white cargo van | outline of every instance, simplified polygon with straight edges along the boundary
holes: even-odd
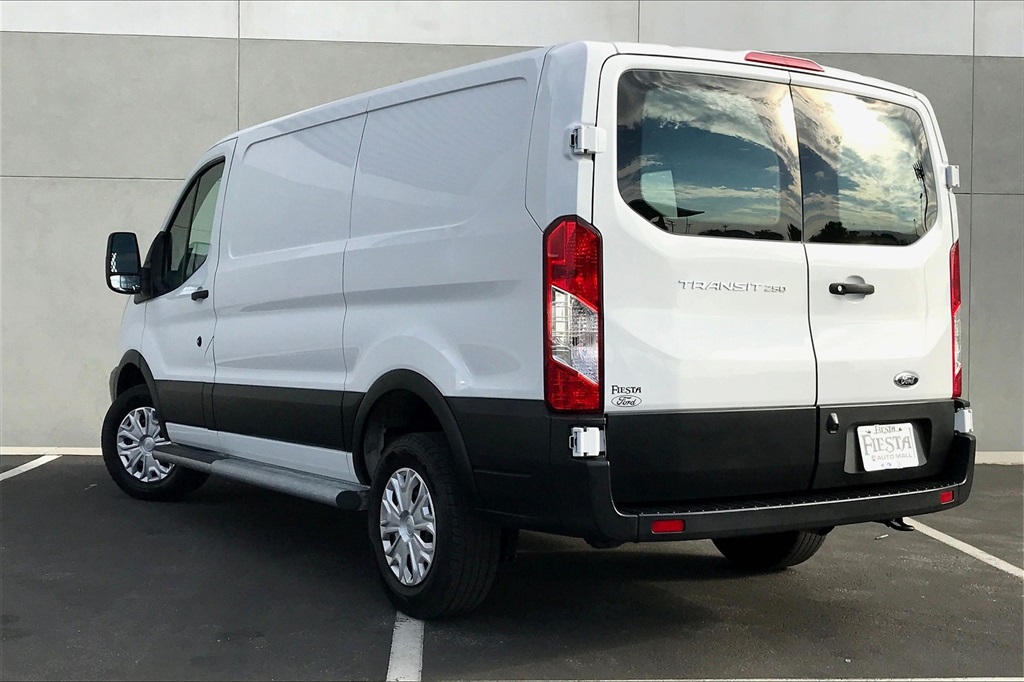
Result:
[[[113,291],[135,295],[127,307],[101,445],[113,480],[133,497],[171,500],[192,491],[212,473],[368,514],[369,535],[388,594],[400,609],[422,619],[467,611],[481,602],[521,528],[580,537],[601,548],[624,542],[712,539],[726,557],[751,569],[776,569],[809,559],[836,525],[936,512],[963,503],[970,492],[974,453],[970,408],[961,397],[959,257],[951,167],[929,101],[912,90],[790,57],[641,45],[579,42],[519,54],[348,98],[232,134],[200,158],[142,264],[134,234],[114,233],[108,244],[106,279]]]

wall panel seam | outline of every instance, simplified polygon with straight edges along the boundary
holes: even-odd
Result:
[[[971,247],[967,254],[968,264],[968,304],[965,309],[966,317],[967,337],[970,342],[973,338],[971,321],[972,317],[972,308],[970,300],[973,296],[973,279],[975,275],[975,270],[973,266],[973,252],[975,247],[973,212],[974,207],[973,196],[973,191],[976,181],[976,168],[974,154],[976,107],[976,65],[977,55],[976,50],[977,28],[977,0],[972,1],[972,27],[971,82],[971,113],[970,148],[969,155],[971,170],[971,194],[972,198],[968,212]],[[965,394],[969,395],[974,353],[972,348],[968,348],[966,360],[966,379]]]
[[[502,44],[445,43],[413,42],[379,41],[326,40],[322,39],[274,38],[247,36],[239,40],[256,41],[271,41],[301,43],[317,43],[337,45],[362,45],[371,46],[378,45],[407,46],[446,48],[455,47],[506,49],[524,51],[533,50],[549,46],[549,44],[524,45]]]
[[[17,175],[1,174],[0,178],[9,179],[38,179],[61,180],[123,180],[134,181],[138,180],[145,181],[170,181],[179,182],[183,181],[183,177],[168,178],[164,177],[111,176],[71,176],[49,175]]]
[[[240,73],[241,69],[240,60],[240,46],[241,38],[240,29],[241,17],[240,4],[241,0],[236,0],[236,93],[236,130],[240,130]]]
[[[1024,196],[1024,192],[974,192],[973,195],[980,196],[1004,196],[1015,197]],[[964,195],[957,195],[960,196],[966,196]]]
[[[170,39],[185,39],[231,41],[236,40],[228,36],[179,35],[157,34],[115,33],[77,32],[63,31],[16,31],[6,30],[1,32],[4,35],[52,35],[75,36],[90,36],[110,38],[124,37],[143,38]]]

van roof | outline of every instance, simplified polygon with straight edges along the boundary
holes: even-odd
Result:
[[[301,120],[306,122],[337,111],[339,116],[352,115],[361,105],[364,111],[372,98],[425,84],[461,73],[467,73],[504,62],[531,61],[542,61],[548,52],[576,46],[586,46],[597,51],[682,58],[743,64],[749,64],[744,57],[753,50],[733,51],[640,43],[575,41],[536,49],[428,75],[354,95],[284,116],[243,129],[224,137],[217,144],[238,137],[263,130],[281,132],[282,124],[295,120],[296,125]],[[893,83],[822,65],[824,71],[806,72],[822,77],[868,85],[906,95],[917,96],[914,91]],[[760,67],[784,70],[792,70],[785,67],[759,63]]]
[[[755,51],[761,51],[755,48],[739,51],[732,51],[703,48],[677,47],[667,45],[617,42],[613,44],[619,54],[635,54],[661,56],[745,64],[750,64],[746,59],[746,55]],[[871,86],[910,96],[917,96],[913,90],[893,83],[821,64],[823,72],[811,72],[800,70],[801,73],[807,73]],[[782,70],[793,70],[786,67],[758,63],[757,66]],[[770,51],[762,51],[775,54]]]

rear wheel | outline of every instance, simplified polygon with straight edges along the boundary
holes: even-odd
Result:
[[[825,541],[825,534],[814,531],[792,531],[779,533],[742,537],[717,539],[713,540],[716,547],[725,557],[738,566],[750,570],[768,571],[781,569],[802,563],[810,558],[818,551]]]
[[[398,438],[385,449],[373,480],[368,517],[370,538],[376,560],[389,597],[398,609],[415,618],[432,619],[470,611],[484,600],[494,580],[501,547],[501,529],[480,519],[457,484],[447,443],[439,434],[410,434]]]
[[[101,441],[103,460],[110,476],[119,487],[130,496],[146,500],[176,500],[194,491],[208,478],[206,474],[171,464],[165,464],[155,458],[154,449],[165,441],[160,434],[160,423],[146,386],[138,386],[124,392],[114,400],[105,417],[101,434]]]

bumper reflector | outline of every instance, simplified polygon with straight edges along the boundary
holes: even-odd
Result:
[[[952,490],[941,491],[939,500],[941,504],[948,504],[954,501],[954,491]]]
[[[656,520],[651,523],[651,532],[654,534],[679,533],[683,532],[685,528],[684,520],[680,519],[675,519],[671,520]]]

